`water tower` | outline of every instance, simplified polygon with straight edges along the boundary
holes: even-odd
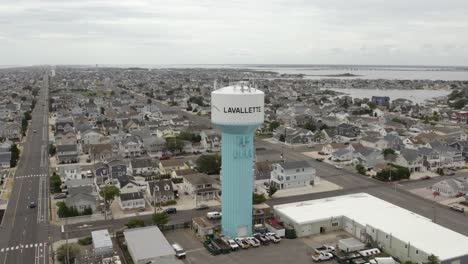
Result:
[[[246,236],[251,234],[252,230],[252,201],[253,179],[254,135],[256,130],[264,121],[264,93],[252,87],[247,83],[242,82],[237,84],[218,89],[211,93],[211,113],[212,123],[221,129],[222,135],[221,149],[222,159],[221,177],[222,193],[222,231],[224,235],[231,237]]]

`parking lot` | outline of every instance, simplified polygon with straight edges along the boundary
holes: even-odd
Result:
[[[180,229],[163,233],[170,243],[178,242],[187,252],[187,257],[183,263],[209,263],[217,264],[221,263],[225,264],[238,263],[254,263],[261,264],[282,263],[309,264],[313,262],[311,256],[314,247],[318,247],[323,243],[330,243],[332,245],[336,244],[337,239],[345,238],[334,234],[327,234],[325,238],[321,236],[319,237],[314,237],[291,239],[284,239],[278,244],[272,244],[265,246],[261,246],[257,248],[242,249],[228,254],[222,254],[215,256],[211,255],[204,247],[200,240],[194,235],[190,229]],[[327,261],[322,263],[330,264],[338,263],[334,261]]]

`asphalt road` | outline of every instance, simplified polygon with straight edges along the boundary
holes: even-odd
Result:
[[[389,202],[431,219],[441,225],[468,236],[468,217],[464,214],[458,213],[450,210],[446,207],[435,203],[415,195],[408,191],[400,184],[386,183],[352,172],[342,169],[338,169],[331,165],[323,162],[316,161],[302,154],[302,152],[310,151],[310,149],[297,147],[293,148],[279,144],[275,144],[260,140],[256,140],[255,144],[257,148],[263,148],[277,152],[282,152],[285,159],[293,161],[296,160],[306,160],[316,168],[318,176],[342,187],[342,190],[302,195],[289,197],[268,199],[267,203],[271,206],[287,203],[330,197],[347,194],[363,192],[368,193]],[[123,228],[128,219],[122,219],[120,220],[111,220],[88,223],[86,226],[82,224],[69,225],[66,229],[70,237],[80,237],[89,235],[90,231],[107,228],[112,232]],[[208,118],[187,113],[176,107],[171,107],[161,103],[156,102],[161,109],[166,110],[177,110],[195,124],[211,127],[211,123]],[[186,221],[190,221],[191,217],[203,215],[207,211],[186,210],[188,211],[180,211],[175,215],[171,215],[171,223],[180,223]],[[151,223],[151,216],[141,216],[137,218],[144,219],[147,223]],[[136,96],[146,101],[145,97],[139,94],[133,93]]]
[[[48,142],[48,105],[46,101],[48,90],[48,79],[45,75],[42,88],[38,96],[36,106],[32,114],[32,120],[30,123],[26,141],[22,153],[14,178],[14,183],[12,192],[0,231],[0,264],[27,264],[32,263],[36,264],[49,263],[48,255],[49,225],[49,201],[48,164],[48,154],[47,150]],[[31,201],[37,204],[36,208],[28,208]]]

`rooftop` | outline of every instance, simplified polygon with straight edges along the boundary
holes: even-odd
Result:
[[[175,255],[174,250],[161,232],[158,227],[154,226],[139,228],[125,230],[124,234],[129,250],[134,258],[138,260],[144,260],[161,256]]]
[[[422,216],[365,193],[353,194],[321,199],[281,205],[275,206],[274,210],[286,216],[298,224],[305,224],[329,218],[332,216],[345,216],[363,225],[369,225],[388,233],[403,241],[408,241],[412,245],[431,254],[438,256],[441,260],[445,260],[461,256],[468,254],[468,237],[432,222],[431,220]]]

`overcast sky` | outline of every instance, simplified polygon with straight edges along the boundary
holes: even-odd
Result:
[[[412,65],[468,65],[468,0],[252,0],[163,0],[0,0],[0,65],[61,64],[259,64],[277,63],[292,64],[389,64]]]

